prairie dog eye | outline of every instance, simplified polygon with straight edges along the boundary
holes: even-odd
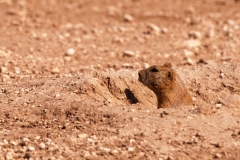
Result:
[[[158,69],[154,67],[154,68],[151,69],[151,72],[159,72],[159,70]]]

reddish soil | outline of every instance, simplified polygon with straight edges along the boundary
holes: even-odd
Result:
[[[83,0],[79,1],[67,0],[0,0],[0,137],[0,159],[139,159],[178,160],[203,159],[240,159],[240,38],[240,4],[238,0],[200,0],[196,1],[186,0],[122,0],[118,1],[108,0]],[[175,108],[157,109],[156,98],[152,92],[138,81],[137,71],[155,64],[161,65],[165,62],[171,62],[185,84],[194,101],[194,106],[180,106]]]

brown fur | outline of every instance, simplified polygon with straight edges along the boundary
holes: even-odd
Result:
[[[157,66],[159,65],[152,66],[146,69],[141,70],[138,72],[139,76],[139,81],[149,88],[150,89],[156,94],[158,103],[158,108],[166,108],[173,107],[181,105],[192,105],[192,99],[188,92],[187,91],[184,84],[178,75],[172,68],[171,63],[166,63],[162,66]]]

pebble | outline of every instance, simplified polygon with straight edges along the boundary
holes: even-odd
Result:
[[[218,158],[222,158],[222,155],[218,153],[213,157]]]
[[[80,138],[84,138],[88,137],[88,134],[84,133],[80,134],[77,136]]]
[[[112,150],[109,148],[103,147],[102,150],[106,152],[110,152]]]
[[[124,68],[128,68],[126,69],[130,68],[133,68],[133,65],[129,63],[126,63],[122,64],[123,69]]]
[[[166,33],[168,32],[168,28],[163,28],[162,27],[161,32],[165,34]]]
[[[123,52],[123,56],[131,57],[135,56],[135,52],[127,50]]]
[[[8,54],[6,54],[8,53],[2,50],[0,50],[0,57],[7,57]]]
[[[192,39],[184,41],[183,46],[184,46],[188,48],[193,48],[201,46],[201,42],[199,40],[195,40]]]
[[[217,109],[221,108],[222,106],[222,104],[221,103],[217,103],[216,105]]]
[[[146,68],[150,67],[150,64],[146,63],[144,63],[144,68]]]
[[[191,65],[193,65],[195,63],[194,60],[190,59],[192,58],[187,58],[187,63]]]
[[[214,29],[211,29],[207,31],[206,36],[206,37],[211,38],[215,36],[215,32]]]
[[[161,30],[160,29],[157,25],[151,23],[147,25],[147,29],[148,28],[153,31],[157,34],[159,34]]]
[[[7,152],[5,155],[5,159],[8,160],[12,160],[13,158],[13,153],[11,152]]]
[[[197,39],[201,39],[202,36],[200,32],[196,31],[190,31],[188,35],[190,37],[188,38]]]
[[[75,54],[75,50],[76,49],[70,48],[66,51],[66,55],[71,56]]]
[[[8,71],[7,67],[1,66],[0,69],[1,74],[2,73],[6,73]]]
[[[53,67],[51,71],[53,73],[59,73],[60,71],[58,67]]]
[[[91,143],[95,141],[94,140],[90,138],[88,138],[87,141]]]
[[[18,143],[14,141],[11,141],[10,143],[15,146],[19,144]]]
[[[130,152],[134,151],[135,148],[133,147],[128,147],[128,151]]]
[[[35,149],[35,147],[31,146],[30,146],[27,148],[31,151],[34,151]]]
[[[188,50],[184,49],[183,53],[186,57],[193,56],[195,54],[193,52]]]
[[[41,149],[45,149],[46,146],[45,143],[41,142],[39,145],[40,150]]]
[[[110,151],[110,153],[114,155],[118,154],[118,150],[115,149],[115,150]]]
[[[25,142],[28,142],[29,140],[29,138],[25,138],[27,137],[23,138],[24,143]]]
[[[61,95],[60,94],[56,94],[55,97],[57,99],[61,99]]]
[[[133,16],[132,16],[129,14],[125,14],[123,18],[124,18],[124,21],[128,22],[132,22],[134,20]]]

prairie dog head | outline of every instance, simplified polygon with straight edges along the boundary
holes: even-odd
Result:
[[[139,77],[139,81],[142,83],[154,92],[156,93],[159,92],[164,92],[172,89],[174,81],[176,81],[176,74],[174,70],[172,69],[171,68],[171,64],[169,63],[165,63],[163,66],[157,65],[152,66],[146,69],[140,70],[138,73]]]

